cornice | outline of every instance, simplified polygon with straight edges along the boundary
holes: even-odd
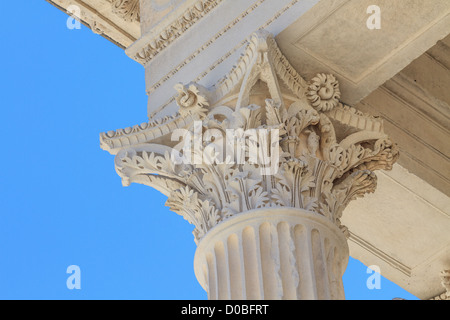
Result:
[[[197,0],[191,4],[188,8],[181,11],[174,12],[171,17],[167,17],[163,22],[133,44],[127,51],[128,55],[141,64],[146,64],[177,39],[200,20],[220,4],[224,0]]]
[[[129,46],[136,41],[137,37],[131,34],[122,26],[114,19],[114,14],[111,9],[111,16],[108,16],[81,0],[45,0],[49,3],[69,15],[73,14],[67,11],[68,7],[74,6],[79,9],[79,16],[74,16],[74,18],[80,21],[84,25],[89,28],[95,33],[100,35],[123,49]],[[110,2],[114,0],[104,0]]]
[[[238,17],[207,41],[203,45],[177,65],[146,90],[148,95],[149,95],[156,90],[177,73],[186,65],[198,56],[201,52],[205,50],[213,43],[228,31],[243,18],[262,5],[265,0],[259,0],[246,10]],[[230,50],[225,53],[217,60],[200,73],[193,81],[197,83],[199,82],[222,63],[239,50],[247,47],[251,42],[251,37],[240,42]],[[299,87],[294,92],[300,91],[299,85],[305,86],[302,78],[289,63],[276,44],[273,48],[279,51],[276,54],[280,60],[275,62],[277,68],[281,68],[282,72],[292,73],[294,81],[289,84]],[[264,30],[277,20],[286,12],[299,2],[301,0],[293,0],[284,7],[274,14],[272,18],[266,21],[257,28],[257,30]],[[165,103],[161,105],[148,116],[152,118],[175,100],[175,96],[171,96]],[[239,68],[233,68],[230,73],[215,84],[214,87],[222,86],[226,86],[225,82],[227,78],[229,78],[233,72],[239,72]],[[246,63],[244,59],[239,59],[238,64]],[[286,69],[282,69],[283,63],[286,67]],[[282,76],[283,81],[286,80]]]

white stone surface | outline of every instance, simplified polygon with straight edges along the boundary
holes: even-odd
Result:
[[[445,291],[440,284],[440,272],[450,265],[450,202],[449,197],[440,192],[419,178],[411,174],[401,166],[395,165],[391,172],[378,172],[378,188],[376,194],[369,194],[364,198],[351,203],[345,210],[342,222],[348,227],[351,234],[349,244],[351,256],[361,261],[367,265],[378,265],[381,269],[381,274],[421,299],[429,299]]]
[[[438,41],[450,33],[450,2],[446,0],[380,0],[375,2],[371,0],[325,0],[320,2],[276,37],[282,50],[294,66],[302,72],[302,76],[309,77],[321,70],[335,74],[340,83],[346,103],[353,105],[391,78]],[[367,12],[367,8],[375,3],[380,9],[381,28],[373,30],[367,28],[366,23],[370,16]]]
[[[450,32],[449,12],[450,4],[449,0],[414,0],[380,1],[382,24],[380,30],[369,30],[364,27],[367,17],[365,8],[373,3],[368,0],[340,0],[304,1],[294,0],[196,1],[142,0],[142,24],[125,21],[111,10],[112,0],[48,0],[56,5],[66,8],[73,3],[83,8],[82,20],[95,31],[123,47],[128,47],[127,54],[145,65],[147,90],[150,94],[148,108],[151,122],[102,135],[102,147],[114,154],[120,153],[116,159],[117,163],[125,159],[126,148],[133,147],[130,159],[142,154],[149,142],[163,143],[174,129],[189,126],[189,105],[183,117],[173,116],[181,104],[176,98],[189,98],[189,86],[179,88],[186,96],[173,90],[174,85],[180,82],[185,84],[194,81],[207,91],[197,94],[220,104],[236,106],[240,90],[235,88],[243,82],[240,72],[228,73],[244,51],[251,33],[262,27],[275,34],[282,52],[295,69],[308,80],[319,72],[334,73],[339,83],[343,101],[351,103],[357,102],[393,76]],[[440,271],[450,269],[449,198],[399,166],[395,166],[393,172],[378,174],[378,192],[362,200],[354,202],[346,209],[343,221],[350,229],[350,249],[353,256],[368,265],[380,265],[382,274],[421,298],[426,299],[440,296],[444,289],[441,285]],[[435,82],[442,78],[436,76],[437,65],[449,60],[443,55],[430,74],[426,62],[406,69],[404,75],[418,80],[418,85],[409,87],[421,104],[438,107],[426,110],[436,114],[444,112],[444,117],[434,122],[439,123],[447,117],[448,109],[436,99],[446,95],[446,86]],[[296,85],[304,93],[308,85],[296,71],[292,77],[285,78],[278,69],[280,96],[291,104],[296,98],[292,90]],[[125,184],[135,182],[157,185],[164,194],[170,196],[176,186],[172,182],[165,184],[150,175],[126,175],[143,169],[123,174]],[[137,59],[136,54],[154,43],[158,39],[158,55],[149,59]],[[247,100],[264,107],[265,86],[255,85],[254,95]],[[225,82],[217,83],[225,73],[230,76],[232,88],[217,100],[213,98]],[[347,113],[339,114],[337,110],[332,116],[357,126],[366,123]],[[431,131],[410,140],[400,140],[421,151],[419,141],[431,135]],[[400,100],[405,91],[396,89],[405,83],[398,78],[389,84],[389,90],[395,90]],[[435,163],[430,154],[424,152],[424,158],[431,159],[428,164],[438,173],[446,168]],[[393,125],[393,129],[409,132],[408,123],[414,123],[412,115],[408,114],[405,126]],[[166,29],[179,22],[184,26],[175,36]],[[319,149],[304,135],[300,138],[312,144],[302,150],[314,153]],[[204,16],[200,4],[214,4]],[[196,19],[183,17],[187,9]],[[445,149],[440,142],[436,146],[442,154]],[[421,80],[430,85],[424,90]],[[291,88],[282,80],[288,78]],[[442,128],[433,130],[441,135]],[[380,122],[372,120],[373,127]],[[420,60],[430,60],[428,55]],[[200,110],[207,105],[199,105]],[[166,150],[158,147],[158,152]]]
[[[135,182],[154,187],[169,197],[165,204],[195,226],[194,235],[197,243],[206,247],[199,267],[204,273],[198,277],[211,299],[241,298],[258,299],[344,299],[341,279],[348,254],[342,253],[347,229],[341,223],[342,212],[349,202],[375,190],[377,178],[372,171],[382,169],[389,170],[398,157],[397,148],[383,131],[383,126],[380,120],[341,103],[339,84],[333,75],[319,74],[308,82],[291,66],[279,49],[273,36],[266,31],[261,30],[253,34],[244,53],[234,67],[213,86],[208,89],[196,83],[175,85],[177,112],[160,120],[101,134],[101,147],[115,155],[116,170],[125,185]],[[271,132],[271,139],[259,141],[260,135],[249,139],[226,140],[226,151],[223,138],[240,130]],[[258,284],[252,280],[248,283],[235,273],[230,274],[227,267],[240,269],[243,265],[248,278],[262,267]],[[230,252],[223,242],[234,241],[230,232],[236,232],[237,241],[242,241],[242,247]],[[295,263],[287,264],[295,250],[300,250],[297,259],[302,266],[297,268]],[[244,221],[240,232],[227,226],[234,221]],[[206,150],[212,147],[216,154],[226,154],[218,160],[204,155],[211,155]],[[183,161],[174,162],[173,151],[183,151]],[[215,139],[207,141],[200,135],[215,131]],[[245,258],[261,255],[256,261],[252,258],[250,265],[245,265]],[[255,151],[255,147],[269,146],[271,151]],[[178,143],[179,136],[195,138]],[[243,264],[236,264],[236,260],[242,253]],[[241,158],[234,148],[244,150]],[[259,247],[244,248],[256,242]],[[208,275],[208,286],[204,282],[204,274]],[[230,154],[228,148],[230,144],[233,148]]]
[[[450,81],[450,34],[415,60],[403,70],[374,91],[354,107],[359,110],[383,118],[386,132],[398,143],[401,155],[397,163],[450,197],[450,142],[450,93],[448,89]]]
[[[202,286],[208,293],[208,299],[241,299],[256,300],[263,299],[270,300],[279,299],[294,300],[299,299],[306,300],[345,299],[342,277],[348,262],[348,245],[343,233],[333,224],[319,215],[304,210],[289,208],[268,208],[242,213],[221,223],[211,230],[199,244],[195,256],[194,267],[197,278]]]

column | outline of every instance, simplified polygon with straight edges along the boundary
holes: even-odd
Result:
[[[197,278],[208,294],[208,299],[271,299],[305,299],[345,299],[342,279],[349,257],[346,239],[341,230],[322,217],[306,210],[291,208],[267,208],[242,213],[222,223],[208,233],[200,243],[196,252],[194,265]]]
[[[333,75],[320,73],[307,82],[292,66],[280,50],[272,34],[262,30],[252,35],[244,52],[233,68],[214,85],[208,88],[194,82],[175,85],[177,111],[170,115],[131,127],[100,134],[101,147],[115,155],[116,170],[125,185],[140,183],[156,188],[168,197],[166,205],[195,226],[194,237],[198,247],[195,257],[195,275],[211,299],[345,299],[341,278],[348,262],[347,228],[341,224],[341,217],[346,206],[350,201],[376,190],[376,169],[390,170],[398,157],[397,147],[384,132],[382,120],[360,112],[342,102],[338,81]]]

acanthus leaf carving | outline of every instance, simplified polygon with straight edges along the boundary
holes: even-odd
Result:
[[[186,117],[190,115],[198,115],[200,119],[205,118],[207,110],[209,104],[205,96],[201,95],[200,92],[199,87],[193,84],[186,86],[178,83],[175,87],[179,95],[176,98],[177,105],[180,107],[179,112],[182,117]]]
[[[132,22],[136,21],[140,21],[140,0],[110,0],[113,13],[114,13],[126,21]]]
[[[239,73],[227,78],[209,90],[193,83],[185,86],[180,84],[174,88],[179,92],[175,100],[180,110],[174,115],[148,124],[103,134],[100,139],[107,150],[121,150],[116,156],[116,169],[127,184],[131,182],[143,183],[155,187],[169,197],[167,205],[196,226],[194,233],[197,243],[205,233],[218,223],[242,212],[267,207],[288,207],[301,208],[328,219],[348,235],[348,231],[340,222],[343,211],[350,201],[374,191],[376,186],[376,177],[373,171],[381,169],[389,170],[398,157],[398,149],[383,131],[381,120],[361,113],[339,102],[340,95],[336,78],[329,75],[320,75],[314,78],[308,93],[305,81],[295,72],[288,70],[284,72],[278,68],[290,66],[285,58],[281,58],[279,49],[274,47],[275,41],[270,34],[261,31],[249,44],[249,56]],[[185,163],[172,163],[170,155],[173,151],[180,152],[170,138],[175,129],[187,130],[186,139],[193,136],[190,132],[197,130],[200,135],[195,142],[187,140],[194,157],[201,160]],[[251,90],[261,82],[266,83],[267,91]],[[312,98],[313,90],[321,99]],[[229,132],[233,133],[232,140],[228,142]],[[292,84],[282,87],[279,82]],[[233,152],[228,152],[231,144]],[[291,81],[294,76],[296,85]]]
[[[196,241],[205,235],[207,231],[216,225],[220,221],[219,212],[213,204],[211,204],[209,200],[201,200],[196,191],[188,186],[172,191],[166,203],[166,205],[173,211],[181,215],[190,223],[196,226],[196,229],[193,231]]]

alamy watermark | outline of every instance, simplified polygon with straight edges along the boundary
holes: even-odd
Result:
[[[77,265],[70,265],[69,267],[68,265],[66,272],[68,274],[72,274],[67,278],[66,282],[66,285],[69,290],[77,289],[81,289],[81,270],[79,266]]]
[[[370,15],[366,21],[366,25],[369,30],[380,29],[381,29],[381,10],[379,6],[375,5],[369,5],[371,6],[367,7],[366,13]]]
[[[372,265],[367,268],[366,273],[372,275],[367,278],[366,285],[369,290],[373,290],[375,289],[380,290],[381,288],[381,270],[379,266],[375,265]]]
[[[77,29],[77,30],[81,29],[81,24],[80,20],[81,14],[81,9],[79,6],[75,5],[69,5],[66,10],[69,15],[69,17],[66,22],[66,25],[68,29],[72,30]]]
[[[257,165],[262,175],[272,175],[277,173],[279,167],[280,155],[280,145],[279,147],[280,136],[279,129],[228,129],[224,132],[216,128],[208,129],[203,133],[202,121],[195,121],[193,131],[185,129],[177,129],[172,133],[171,140],[176,142],[182,140],[172,149],[171,159],[174,164],[191,164],[198,165],[205,164],[209,165],[214,164],[247,164]]]

